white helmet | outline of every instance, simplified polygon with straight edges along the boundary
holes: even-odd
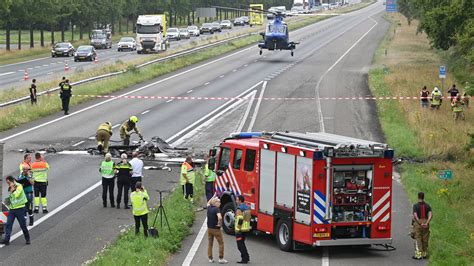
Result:
[[[439,91],[438,87],[434,87],[434,92],[438,92]]]

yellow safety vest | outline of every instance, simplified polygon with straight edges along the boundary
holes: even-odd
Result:
[[[441,103],[441,97],[442,97],[440,92],[434,92],[432,93],[431,104],[434,105],[440,105]]]
[[[250,210],[246,210],[242,212],[241,210],[237,210],[236,216],[235,219],[235,232],[248,232],[251,230],[250,219],[251,217]]]
[[[216,178],[216,173],[212,170],[209,169],[208,164],[207,162],[205,165],[205,169],[204,174],[206,177],[206,182],[214,182]]]
[[[186,174],[189,181],[189,183],[194,184],[195,180],[195,176],[194,169],[189,163],[185,162],[184,162],[181,167],[180,181],[180,185],[185,185],[186,183],[186,179],[184,176],[184,174]]]
[[[463,103],[457,100],[453,103],[452,108],[453,112],[457,113],[458,112],[463,112]]]
[[[49,166],[47,162],[45,161],[36,161],[31,164],[31,166],[32,176],[35,182],[47,182],[48,180],[48,174]]]
[[[149,211],[147,205],[147,201],[149,200],[149,196],[146,190],[142,191],[138,191],[140,192],[135,191],[131,193],[131,198],[132,208],[132,212],[134,216],[141,216],[147,214]]]
[[[16,183],[16,188],[14,192],[10,194],[9,198],[10,202],[10,209],[15,209],[24,208],[26,203],[27,203],[27,199],[23,189],[23,186],[20,184]]]

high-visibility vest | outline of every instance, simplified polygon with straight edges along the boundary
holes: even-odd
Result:
[[[31,166],[32,176],[35,182],[47,182],[48,180],[48,174],[49,166],[47,162],[45,161],[34,161]]]
[[[453,112],[463,112],[463,105],[462,107],[463,103],[459,100],[455,100],[454,104],[453,102],[452,108]]]
[[[248,232],[251,230],[250,219],[251,217],[250,210],[244,210],[246,211],[237,210],[237,213],[235,219],[235,232]]]
[[[28,163],[24,161],[19,165],[20,173],[23,172],[23,167],[28,166],[31,170],[31,163]]]
[[[189,183],[194,184],[195,180],[195,176],[194,169],[189,163],[185,162],[184,162],[181,167],[180,184],[181,185],[185,185],[186,183],[186,179],[184,176],[184,174],[186,174],[189,181]]]
[[[112,161],[102,161],[101,165],[100,170],[102,177],[106,178],[110,178],[114,177],[114,162]]]
[[[440,92],[434,92],[432,93],[431,104],[434,105],[440,105],[441,103],[441,98],[442,96]]]
[[[209,169],[208,164],[207,162],[205,165],[205,169],[204,174],[206,177],[206,182],[214,182],[216,178],[216,173],[212,170]]]
[[[22,185],[17,183],[15,191],[11,193],[9,197],[10,203],[10,209],[15,209],[24,208],[26,203],[27,203],[27,199]]]
[[[99,126],[97,131],[101,130],[105,130],[106,131],[110,134],[112,134],[112,130],[111,126],[107,123],[104,123]]]
[[[150,199],[146,190],[142,191],[136,191],[132,192],[130,196],[131,198],[132,208],[132,212],[134,216],[139,216],[147,214],[149,211],[147,205],[147,201]]]

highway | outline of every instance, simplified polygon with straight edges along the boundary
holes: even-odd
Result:
[[[322,131],[383,142],[383,140],[373,101],[273,101],[215,100],[98,99],[75,107],[69,116],[63,116],[59,113],[11,130],[0,133],[0,141],[5,142],[4,174],[16,174],[22,155],[19,149],[42,149],[52,146],[59,150],[84,149],[95,145],[93,138],[98,125],[104,121],[111,121],[114,126],[113,140],[119,140],[117,126],[131,115],[137,115],[140,120],[138,124],[145,138],[159,136],[173,143],[199,150],[206,150],[230,133],[239,130],[288,130],[304,132]],[[288,51],[276,52],[265,51],[263,56],[258,56],[258,48],[251,46],[132,87],[115,95],[144,96],[234,97],[258,95],[266,97],[345,97],[370,95],[367,85],[367,73],[371,65],[374,51],[388,28],[388,23],[382,19],[383,7],[380,2],[353,13],[332,18],[290,33],[290,39],[301,42],[292,58]],[[97,156],[47,154],[46,159],[51,166],[48,197],[49,215],[35,215],[41,222],[31,229],[32,245],[26,247],[21,235],[8,246],[0,248],[0,264],[43,265],[79,265],[90,259],[107,244],[114,240],[124,225],[133,224],[130,211],[104,209],[101,202],[98,169],[101,158]],[[271,238],[263,236],[250,237],[247,242],[253,265],[408,265],[425,263],[411,260],[413,241],[407,236],[410,217],[410,206],[401,184],[394,178],[392,233],[397,250],[390,252],[376,251],[360,248],[332,248],[286,253],[279,250]],[[181,250],[170,261],[170,265],[181,265],[187,259],[194,265],[207,265],[206,238],[200,243],[196,238],[206,214],[201,211],[193,228],[193,234],[186,239]],[[150,189],[168,189],[176,185],[178,172],[146,171],[144,184]],[[233,236],[225,236],[227,259],[233,264],[240,259]],[[188,253],[194,242],[199,247],[195,254]],[[156,203],[156,192],[150,196]]]
[[[115,64],[119,59],[123,62],[127,62],[135,60],[139,58],[147,57],[151,58],[152,56],[143,54],[139,55],[134,51],[129,51],[117,52],[117,43],[114,43],[112,49],[97,49],[98,59],[98,63],[88,62],[74,62],[74,57],[57,57],[53,58],[50,56],[12,64],[0,65],[0,91],[14,88],[25,87],[25,92],[28,87],[32,79],[36,78],[38,83],[55,79],[60,80],[61,77],[70,75],[74,73]],[[179,41],[173,40],[169,42],[172,47],[168,48],[172,51],[188,45],[192,42],[208,40],[214,38],[214,36],[221,35],[228,33],[234,33],[248,28],[248,26],[243,27],[234,27],[229,30],[224,30],[220,33],[216,33],[212,35],[208,34],[203,34],[198,37],[192,37],[189,39],[183,39]],[[25,82],[24,77],[25,71],[27,71],[30,79]],[[65,71],[66,63],[70,70]],[[132,32],[129,36],[134,36]]]

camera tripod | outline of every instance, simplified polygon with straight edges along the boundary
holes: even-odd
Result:
[[[158,215],[160,215],[160,227],[163,228],[163,216],[164,216],[166,224],[169,230],[169,231],[171,235],[171,231],[170,227],[166,214],[164,207],[162,204],[162,193],[166,191],[158,191],[160,196],[160,202],[159,206],[157,210],[157,212],[154,219],[153,226],[153,228],[155,224],[157,219]]]

